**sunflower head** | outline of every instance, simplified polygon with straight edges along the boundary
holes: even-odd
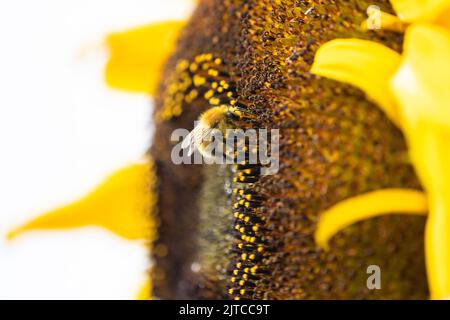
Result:
[[[348,197],[381,188],[420,187],[411,167],[405,160],[406,144],[401,133],[383,112],[358,89],[313,75],[309,72],[316,52],[323,43],[338,37],[355,37],[382,42],[394,51],[401,51],[402,35],[388,31],[368,33],[361,28],[369,1],[340,1],[336,3],[251,0],[253,1],[230,1],[201,1],[178,41],[176,50],[167,63],[159,89],[155,114],[158,121],[151,153],[155,159],[159,182],[158,212],[160,220],[154,255],[155,265],[152,271],[155,295],[162,298],[302,299],[307,298],[423,298],[427,295],[423,258],[415,253],[422,250],[422,240],[416,236],[423,231],[423,217],[381,217],[346,230],[333,239],[329,252],[316,247],[314,233],[319,214],[328,207]],[[179,128],[192,129],[194,120],[205,110],[214,106],[216,102],[230,104],[232,101],[255,116],[234,122],[230,126],[237,128],[275,128],[280,130],[280,172],[271,176],[259,176],[259,168],[244,165],[219,167],[173,164],[170,157],[172,146],[166,142],[173,130]],[[386,285],[381,292],[366,289],[367,268],[372,263],[382,268]],[[388,1],[379,1],[379,6],[392,13]],[[404,242],[410,243],[407,249],[400,244]],[[212,59],[204,61],[205,54]]]

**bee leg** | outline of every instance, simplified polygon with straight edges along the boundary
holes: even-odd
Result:
[[[241,107],[235,106],[229,106],[227,109],[227,116],[231,117],[230,118],[238,120],[248,118],[253,118],[254,116],[252,112],[251,112],[247,109]]]

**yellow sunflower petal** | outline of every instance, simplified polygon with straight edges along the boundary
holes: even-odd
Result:
[[[97,226],[105,228],[127,239],[133,240],[140,239],[149,239],[152,235],[153,225],[149,213],[154,201],[149,191],[154,181],[150,178],[151,168],[150,163],[132,165],[118,171],[108,178],[92,192],[82,199],[66,206],[46,213],[10,232],[7,238],[12,239],[26,232],[42,229],[64,229],[88,226]]]
[[[387,115],[396,125],[400,126],[400,119],[399,119],[394,99],[389,89],[389,80],[396,71],[400,63],[400,55],[394,51],[380,44],[370,41],[355,39],[337,39],[324,44],[317,52],[311,72],[315,74],[351,84],[361,89],[382,108]]]
[[[391,0],[392,5],[394,9],[398,15],[403,21],[410,22],[422,22],[431,21],[442,15],[442,13],[450,8],[450,0]]]
[[[450,293],[450,150],[449,146],[450,136],[450,92],[448,84],[450,83],[450,32],[441,27],[429,25],[412,25],[406,34],[404,59],[401,67],[392,82],[392,89],[398,101],[399,106],[402,111],[405,125],[405,135],[408,142],[410,155],[416,171],[429,197],[430,210],[425,235],[425,245],[427,269],[431,296],[434,299],[450,299]]]
[[[149,278],[145,280],[145,281],[140,288],[138,293],[136,297],[136,300],[150,300],[151,298],[151,279]]]
[[[416,150],[428,152],[424,161],[427,165],[429,177],[427,175],[425,183],[429,189],[430,203],[430,212],[426,228],[425,237],[425,241],[427,272],[429,280],[430,291],[432,299],[450,299],[450,151],[448,144],[450,137],[450,131],[438,131],[434,128],[425,133],[430,137],[423,142],[429,142],[422,149]]]
[[[110,57],[106,67],[105,75],[106,81],[111,87],[127,91],[140,92],[154,94],[162,68],[167,58],[174,50],[177,38],[181,30],[185,23],[184,21],[170,21],[145,26],[122,32],[110,34],[107,38],[107,44],[110,51]]]
[[[409,28],[405,38],[405,49],[404,58],[400,68],[392,81],[392,90],[401,108],[402,115],[412,126],[415,122],[424,120],[450,127],[450,31],[440,27],[428,25],[414,25]]]
[[[425,247],[428,281],[432,299],[450,299],[450,150],[449,146],[450,136],[450,128],[425,121],[421,121],[414,126],[407,136],[410,149],[411,158],[423,185],[427,192],[429,200],[429,216],[427,220],[425,236]]]
[[[447,198],[439,197],[433,201],[431,208],[430,216],[427,222],[425,237],[426,264],[427,268],[428,280],[430,290],[431,299],[450,299],[450,232],[450,205],[447,194]]]
[[[440,15],[433,20],[433,23],[441,26],[447,28],[445,29],[450,30],[450,7],[447,8],[447,9],[443,11]]]
[[[359,221],[377,216],[391,213],[404,214],[426,214],[427,210],[427,203],[426,196],[421,192],[413,190],[403,189],[385,189],[364,194],[342,201],[324,212],[321,216],[316,229],[315,236],[316,243],[323,248],[328,249],[328,242],[331,237],[341,230],[350,225]]]
[[[449,196],[445,197],[440,197],[436,200],[432,200],[433,203],[430,209],[430,215],[427,221],[425,236],[425,251],[428,280],[430,291],[430,295],[432,299],[450,299],[450,209]]]

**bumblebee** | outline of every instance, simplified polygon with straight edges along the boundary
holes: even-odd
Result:
[[[243,111],[239,108],[234,106],[222,105],[217,107],[214,107],[206,111],[200,116],[198,121],[194,128],[184,139],[181,146],[183,150],[187,148],[188,156],[191,156],[196,148],[205,157],[211,158],[213,156],[207,150],[208,145],[211,143],[215,130],[219,130],[223,134],[227,126],[227,119],[238,119],[243,117]]]

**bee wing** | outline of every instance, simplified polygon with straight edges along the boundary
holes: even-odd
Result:
[[[206,140],[209,140],[213,129],[200,124],[198,124],[184,139],[181,145],[182,149],[187,149],[188,151],[188,156],[191,156],[195,149],[200,147],[201,143]]]
[[[188,151],[188,156],[190,156],[194,151],[195,147],[194,130],[192,130],[183,140],[181,147],[183,149],[187,149]]]

